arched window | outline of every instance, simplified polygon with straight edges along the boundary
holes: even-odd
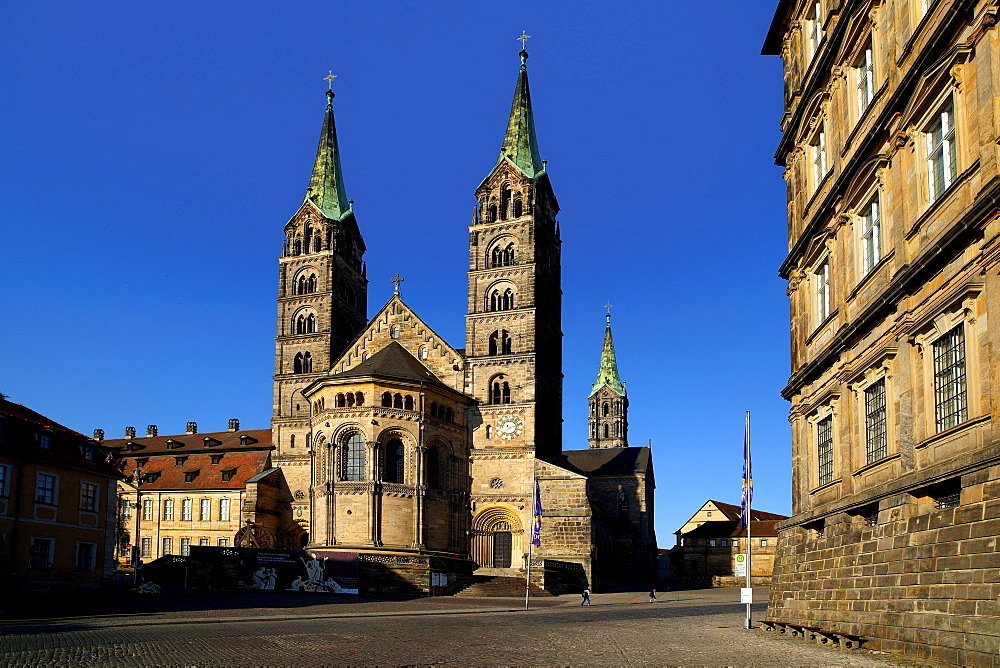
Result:
[[[296,238],[293,243],[293,255],[297,256],[301,254],[302,245],[300,239]]]
[[[523,215],[523,204],[521,198],[514,199],[513,208],[513,217],[517,218]]]
[[[349,392],[346,396],[346,405],[349,407],[353,407],[355,402],[355,398],[354,394]]]
[[[392,407],[392,395],[388,392],[382,393],[381,404],[384,407]]]
[[[503,250],[498,246],[492,250],[491,255],[491,259],[490,263],[491,267],[499,267],[503,266]]]
[[[488,425],[486,427],[486,439],[491,439],[492,437],[492,426]]]
[[[602,406],[603,415],[607,417],[610,413],[610,407],[609,403],[605,402]]]
[[[430,413],[432,417],[438,417],[438,412],[439,408],[437,402],[431,402],[430,409]]]
[[[615,425],[615,433],[616,437],[621,437],[622,435],[622,426],[621,422],[616,422]]]
[[[511,403],[510,386],[503,376],[499,376],[491,383],[490,403],[495,404],[506,404]]]
[[[494,204],[490,205],[488,209],[487,222],[496,222],[497,218],[497,206]]]
[[[510,288],[506,288],[502,293],[499,289],[495,289],[491,292],[490,299],[490,311],[496,311],[509,310],[515,308],[514,291]]]
[[[336,407],[345,407],[346,405],[345,395],[342,393],[338,393],[336,396]]]
[[[419,359],[424,360],[428,359],[428,352],[429,354],[428,347],[424,346],[420,348],[419,353]]]
[[[399,409],[403,409],[403,400],[401,395],[397,393],[393,398],[393,407]]]
[[[511,354],[512,346],[512,340],[507,330],[497,330],[490,335],[489,340],[489,355],[502,355]]]
[[[390,338],[395,339],[399,339],[400,330],[398,326],[394,325],[390,327]]]
[[[450,422],[454,422],[454,413],[452,407],[445,407],[443,414],[444,419]]]
[[[307,293],[308,284],[307,279],[304,275],[299,277],[297,285],[296,293],[300,295]]]
[[[296,319],[294,325],[294,330],[296,334],[301,334],[305,333],[305,318],[303,315],[299,315]]]
[[[344,458],[345,464],[344,480],[353,481],[359,481],[364,479],[365,469],[365,442],[364,438],[361,434],[355,433],[348,438],[345,447],[345,454]]]
[[[303,357],[302,353],[297,353],[294,358],[293,363],[293,373],[303,373]]]
[[[314,252],[318,252],[322,250],[322,237],[319,233],[314,236],[314,241],[313,248]]]
[[[511,191],[508,184],[504,183],[501,187],[500,194],[500,220],[507,220],[509,214],[511,198]]]
[[[355,405],[360,406],[364,405],[364,394],[361,392],[356,392],[355,395]]]
[[[604,435],[604,438],[609,438],[609,425],[605,424],[604,427],[603,431]]]
[[[383,481],[402,484],[404,480],[404,456],[403,443],[398,439],[392,439],[385,444],[384,451],[384,470]]]
[[[414,402],[412,396],[406,395],[404,399],[404,409],[410,411],[414,410]]]
[[[316,330],[316,319],[314,314],[310,313],[306,319],[306,333],[314,333]]]
[[[430,488],[440,488],[440,462],[438,449],[435,447],[429,447],[426,452],[426,458],[425,462],[427,486]]]
[[[306,253],[309,253],[312,243],[312,236],[313,232],[311,228],[307,227],[305,231],[304,239],[303,248]]]
[[[503,266],[513,266],[515,263],[515,247],[512,241],[503,249],[502,256],[502,262]]]
[[[318,284],[316,274],[311,274],[307,281],[307,291],[310,293],[316,292],[318,289]]]
[[[303,373],[312,373],[312,360],[311,353],[307,351],[308,352],[303,353],[303,360],[302,367]]]

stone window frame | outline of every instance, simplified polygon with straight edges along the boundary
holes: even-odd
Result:
[[[825,401],[812,410],[806,417],[806,423],[808,431],[807,442],[807,451],[804,458],[807,463],[809,490],[810,496],[837,484],[840,479],[841,472],[839,464],[839,456],[841,452],[841,443],[837,433],[840,428],[839,411],[835,403],[839,399],[838,395],[827,397]],[[832,472],[832,477],[830,481],[820,483],[819,472],[820,465],[819,456],[819,423],[828,418],[831,418]]]
[[[861,365],[861,370],[849,379],[847,387],[851,394],[855,421],[851,431],[851,441],[858,445],[849,453],[851,462],[852,476],[899,457],[899,446],[896,410],[892,400],[894,388],[895,361],[898,351],[898,347],[892,346],[881,349],[875,359]],[[867,391],[880,382],[884,382],[886,455],[874,461],[869,461],[868,455],[867,410]]]
[[[832,261],[833,257],[828,244],[810,265],[807,271],[809,305],[808,310],[810,321],[813,325],[810,330],[815,332],[824,326],[836,311],[833,307],[833,282]],[[821,272],[825,267],[825,272]]]
[[[94,513],[99,512],[100,506],[100,484],[90,481],[80,480],[80,510]]]
[[[183,498],[181,506],[181,521],[188,522],[193,521],[193,499],[189,498]]]
[[[211,498],[201,498],[199,501],[199,522],[211,522]]]
[[[228,497],[219,498],[219,521],[231,521],[231,499]]]
[[[970,428],[981,415],[982,405],[978,370],[980,366],[977,300],[985,286],[979,282],[968,282],[952,293],[944,301],[948,306],[936,309],[934,317],[928,317],[918,322],[913,329],[915,333],[909,341],[916,347],[915,363],[918,368],[915,377],[919,379],[923,389],[922,403],[915,412],[922,417],[914,422],[922,428],[922,433],[917,436],[917,448],[941,435]],[[934,356],[934,345],[959,325],[964,327],[965,365],[966,419],[961,423],[941,430],[937,428]]]
[[[53,567],[55,552],[56,538],[52,536],[36,536],[32,535],[29,541],[29,555],[28,568],[32,570],[47,570]],[[40,563],[37,559],[41,552],[38,548],[40,541],[47,541],[47,547],[44,563]]]
[[[173,537],[167,536],[162,538],[161,543],[161,555],[159,556],[164,556],[172,554],[173,546]]]
[[[802,71],[807,72],[819,51],[825,39],[826,35],[823,29],[823,5],[822,0],[812,0],[806,4],[808,15],[801,18],[802,26],[802,45],[801,52],[803,56]]]
[[[74,569],[78,572],[94,572],[97,568],[97,561],[98,544],[93,541],[85,541],[77,540],[76,545],[74,564]],[[82,563],[81,558],[84,552],[81,548],[87,545],[90,549],[89,556],[89,563]]]
[[[59,501],[59,492],[60,474],[43,471],[38,471],[36,474],[36,484],[34,498],[34,503],[39,504],[57,506]],[[42,475],[51,480],[51,489],[47,484],[43,489],[42,484]],[[42,492],[47,492],[43,497]]]
[[[142,500],[141,515],[141,521],[152,521],[154,512],[154,504],[152,499],[147,498]]]
[[[163,504],[162,515],[163,521],[174,521],[174,499],[168,498],[163,500]]]

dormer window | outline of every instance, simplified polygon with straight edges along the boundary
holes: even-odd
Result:
[[[185,472],[184,477],[184,482],[193,482],[199,474],[199,471],[191,471]]]
[[[240,434],[240,445],[243,446],[256,443],[258,442],[258,440],[246,434]]]
[[[222,482],[228,482],[233,478],[236,473],[237,469],[222,470]]]
[[[211,458],[211,464],[214,465],[218,465],[220,462],[223,456],[222,454],[214,454],[210,456]]]
[[[178,448],[183,447],[183,443],[174,439],[167,439],[166,444],[167,449],[174,449]]]
[[[185,456],[178,456],[174,458],[175,462],[175,466],[181,466],[187,461],[187,457]]]
[[[203,438],[204,447],[206,448],[213,447],[217,445],[221,444],[221,441],[208,437]]]
[[[51,436],[43,433],[38,435],[39,446],[43,449],[51,449],[52,445]]]
[[[153,472],[147,473],[144,477],[144,483],[150,483],[155,482],[160,476],[160,472]]]

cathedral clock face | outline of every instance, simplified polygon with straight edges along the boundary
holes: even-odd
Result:
[[[499,436],[504,439],[512,439],[520,435],[523,431],[523,421],[517,416],[505,416],[498,419],[497,431]]]

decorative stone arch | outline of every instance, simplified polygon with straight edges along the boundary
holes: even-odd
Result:
[[[473,517],[471,534],[472,540],[472,559],[482,567],[497,568],[520,568],[520,556],[523,552],[524,532],[520,518],[517,512],[505,506],[491,505],[483,508]]]
[[[404,429],[395,426],[383,430],[376,439],[375,445],[376,451],[372,454],[377,465],[376,479],[399,484],[413,484],[415,480],[415,440],[411,434]],[[399,466],[402,474],[398,480],[394,480],[389,468],[393,466]],[[388,446],[398,440],[401,444],[401,449],[398,454],[391,452]],[[399,456],[398,460],[390,459],[395,456]]]
[[[347,454],[348,443],[355,434],[359,435],[366,441],[365,450],[365,463],[367,467],[369,457],[365,433],[360,424],[353,422],[349,422],[337,426],[330,435],[329,441],[327,441],[325,449],[329,458],[328,480],[346,480]],[[366,473],[361,479],[367,479]]]
[[[302,306],[294,311],[291,315],[289,323],[290,334],[295,335],[301,334],[316,333],[318,330],[318,317],[314,309],[310,306]]]
[[[486,248],[484,262],[486,267],[491,268],[510,266],[516,264],[518,247],[517,238],[511,234],[502,234],[490,241]]]
[[[455,464],[457,461],[453,446],[446,438],[436,436],[428,440],[426,451],[424,455],[424,464],[423,481],[429,489],[454,489],[456,478]]]
[[[316,267],[312,265],[306,265],[295,272],[292,277],[291,290],[291,294],[296,295],[310,294],[318,290],[317,278],[318,274]],[[306,291],[300,291],[300,285],[305,282]]]
[[[484,310],[490,312],[512,310],[517,308],[517,303],[518,293],[517,286],[509,279],[501,279],[488,286],[484,295]]]

